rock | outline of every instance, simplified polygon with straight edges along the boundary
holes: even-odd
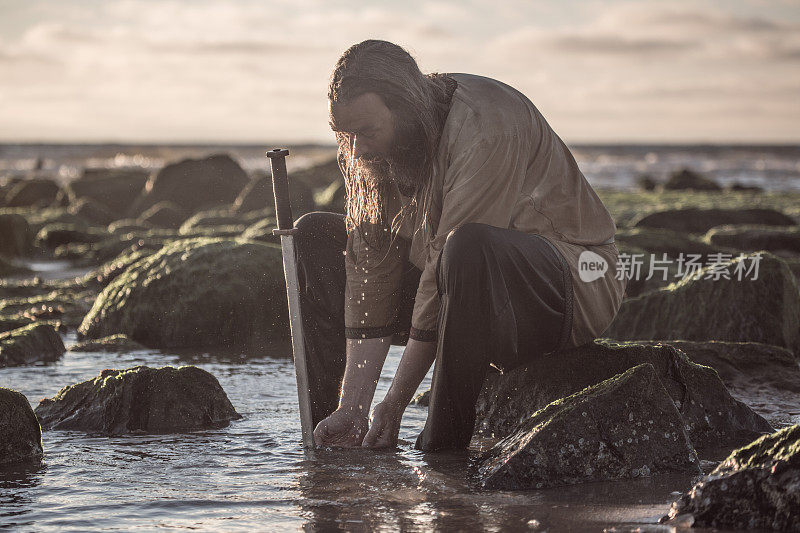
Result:
[[[652,365],[642,364],[575,394],[553,402],[524,421],[515,432],[499,442],[481,458],[479,469],[481,487],[492,489],[533,489],[586,482],[642,477],[670,471],[701,472],[697,455],[684,429],[684,423],[671,398],[660,382]]]
[[[95,291],[70,288],[60,288],[49,293],[31,297],[11,298],[0,300],[0,313],[11,315],[17,314],[35,321],[48,320],[57,320],[67,327],[76,328],[90,309],[96,295]]]
[[[238,213],[269,209],[274,211],[274,201],[271,177],[260,177],[250,181],[233,203],[233,212]],[[290,182],[290,201],[293,215],[295,219],[304,214],[316,209],[313,191],[308,185],[297,179],[293,173]]]
[[[160,228],[178,229],[188,216],[186,212],[174,203],[166,201],[156,204],[145,211],[137,220],[144,225]]]
[[[121,219],[109,224],[108,229],[109,233],[120,235],[131,233],[143,233],[148,231],[154,227],[145,221],[134,219]]]
[[[0,334],[21,328],[29,325],[35,322],[35,318],[27,317],[20,313],[15,314],[10,314],[0,315]]]
[[[6,195],[5,202],[5,207],[45,207],[54,202],[60,190],[59,185],[51,179],[47,178],[32,178],[20,182],[11,189]]]
[[[79,328],[80,333],[90,338],[98,338],[122,332],[148,347],[214,346],[260,346],[272,338],[282,338],[289,334],[281,251],[277,246],[241,240],[200,238],[176,241],[165,246],[156,253],[133,264],[104,289]]]
[[[23,265],[18,264],[12,260],[10,260],[1,255],[0,256],[0,278],[30,274],[32,270]]]
[[[665,263],[653,263],[653,260],[662,261],[663,257],[622,241],[618,241],[617,246],[619,253],[619,264],[621,269],[624,265],[626,278],[625,298],[635,297],[640,295],[666,286],[680,278],[676,261],[670,260]],[[659,271],[659,266],[667,266],[667,272]]]
[[[21,257],[29,254],[33,246],[33,234],[27,220],[22,215],[14,213],[0,213],[0,254],[9,257]]]
[[[86,230],[78,226],[70,224],[48,224],[39,231],[36,237],[36,245],[50,249],[54,249],[59,246],[66,244],[75,243],[90,244],[97,243],[108,237],[108,232],[95,229]]]
[[[703,234],[713,227],[728,224],[754,224],[776,226],[791,226],[797,224],[793,218],[776,210],[761,208],[740,209],[698,208],[686,208],[684,209],[670,209],[651,213],[634,220],[632,224],[636,227],[662,228],[680,232],[685,232]]]
[[[429,406],[430,399],[430,395],[431,391],[427,390],[420,393],[416,394],[413,398],[410,403],[411,405],[415,405],[427,407]]]
[[[764,188],[760,186],[754,185],[748,185],[738,182],[733,182],[729,187],[730,190],[735,191],[744,191],[763,192]]]
[[[703,176],[689,169],[685,168],[679,171],[674,172],[664,184],[664,189],[669,190],[684,189],[688,189],[712,191],[719,191],[723,188],[714,181]]]
[[[636,180],[636,184],[638,188],[647,191],[652,191],[656,189],[658,184],[651,176],[647,175],[640,175]]]
[[[623,243],[629,246],[640,248],[651,254],[655,254],[659,260],[664,252],[671,257],[677,257],[681,254],[700,254],[705,255],[722,251],[730,251],[714,245],[708,243],[693,235],[665,229],[642,227],[634,228],[619,228],[614,239],[619,243]]]
[[[42,399],[35,411],[44,429],[76,430],[111,435],[134,433],[171,433],[225,427],[229,422],[240,418],[216,378],[202,369],[192,366],[154,368],[140,366],[124,370],[105,369],[98,377],[61,389],[53,399]]]
[[[113,213],[121,214],[126,213],[142,192],[147,181],[148,173],[145,169],[85,169],[82,177],[69,183],[65,189],[71,203],[75,202],[80,198],[88,198],[105,206]]]
[[[265,218],[249,226],[240,236],[244,239],[253,240],[262,242],[275,243],[280,244],[280,236],[273,235],[272,230],[277,227],[276,220],[273,218]]]
[[[196,213],[184,221],[180,227],[179,234],[184,235],[190,235],[198,232],[204,230],[216,228],[223,226],[229,226],[242,225],[242,221],[236,214],[231,212],[227,207],[221,209],[207,210]]]
[[[485,381],[476,406],[476,433],[483,436],[498,438],[507,436],[522,422],[553,401],[570,395],[631,368],[646,363],[651,364],[665,389],[673,399],[686,424],[688,433],[695,446],[724,445],[771,431],[770,425],[748,407],[731,396],[713,369],[691,362],[684,353],[669,345],[652,346],[629,343],[618,343],[608,339],[597,339],[592,343],[547,355],[538,356],[535,361],[503,374],[490,374]]]
[[[118,353],[142,350],[146,349],[144,346],[130,339],[125,334],[117,334],[94,340],[84,340],[68,347],[67,350],[74,352],[116,352]]]
[[[143,193],[130,209],[129,213],[139,215],[155,204],[164,201],[170,201],[186,211],[191,212],[232,203],[249,180],[245,172],[230,156],[222,154],[197,160],[189,159],[167,165],[148,180]]]
[[[46,362],[55,361],[66,351],[60,336],[53,326],[48,324],[31,324],[17,329],[0,333],[0,367],[23,365],[41,361]]]
[[[714,470],[671,506],[668,518],[676,522],[685,521],[688,516],[695,527],[742,530],[749,529],[788,531],[800,532],[800,442],[800,425],[794,425],[777,432],[763,436],[750,444],[733,452]]]
[[[778,254],[784,253],[793,256],[800,255],[800,226],[779,227],[759,225],[724,225],[712,228],[704,235],[703,240],[713,245],[744,251],[766,250]]]
[[[316,190],[320,190],[325,188],[337,181],[344,181],[336,156],[334,156],[320,163],[310,167],[291,172],[290,180],[292,183],[301,182],[308,186],[309,189]],[[295,218],[300,217],[296,213]]]
[[[68,212],[77,216],[85,220],[90,224],[94,226],[106,226],[118,218],[111,212],[109,208],[93,199],[85,197],[78,199],[68,206]]]
[[[784,261],[768,252],[763,252],[758,263],[757,279],[753,279],[754,270],[739,280],[735,270],[739,266],[752,269],[758,256],[754,254],[724,262],[717,272],[721,272],[727,267],[731,279],[703,279],[716,271],[713,266],[705,267],[694,274],[664,288],[624,300],[614,320],[604,332],[604,336],[620,340],[651,339],[715,340],[760,342],[784,347],[800,355],[800,294],[793,275]]]
[[[0,387],[0,466],[14,465],[28,463],[40,463],[43,457],[41,427],[28,401],[23,394],[16,391]]]
[[[772,345],[754,342],[663,340],[637,340],[631,342],[635,344],[656,345],[670,345],[684,352],[693,362],[714,368],[727,389],[733,397],[747,405],[770,422],[774,427],[786,422],[788,413],[800,413],[800,368],[793,354],[787,349]]]
[[[102,289],[115,279],[133,264],[150,255],[151,255],[161,247],[153,249],[146,246],[139,247],[137,243],[115,258],[101,265],[86,275],[81,279],[81,283],[87,286],[92,286]]]

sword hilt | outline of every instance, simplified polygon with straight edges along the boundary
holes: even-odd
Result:
[[[284,149],[276,148],[265,153],[271,162],[274,199],[278,230],[287,230],[293,227],[293,219],[289,195],[289,189],[285,158],[289,155],[289,149]]]

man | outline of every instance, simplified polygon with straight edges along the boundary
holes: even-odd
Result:
[[[302,308],[311,387],[316,445],[395,447],[403,411],[435,360],[428,420],[415,445],[422,450],[464,449],[469,444],[475,421],[475,403],[490,364],[506,370],[535,361],[539,355],[590,341],[608,327],[621,303],[626,282],[616,279],[615,224],[566,147],[525,95],[497,80],[469,74],[422,74],[413,58],[401,47],[385,41],[369,40],[350,47],[338,61],[329,84],[330,120],[339,144],[338,155],[347,190],[346,216],[315,211],[296,221]],[[386,397],[374,408],[370,425],[367,415],[389,346],[406,341],[404,353]],[[589,282],[580,279],[579,256],[589,250],[596,274]]]

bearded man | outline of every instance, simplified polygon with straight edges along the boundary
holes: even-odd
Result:
[[[579,169],[571,153],[526,96],[500,81],[472,74],[423,74],[410,54],[393,43],[368,39],[349,48],[337,62],[329,84],[330,125],[338,140],[338,159],[347,187],[346,215],[314,211],[295,221],[301,304],[317,445],[381,447],[396,447],[402,414],[428,370],[435,360],[427,422],[415,445],[425,451],[467,448],[473,434],[477,397],[490,365],[506,371],[534,361],[541,355],[588,342],[603,332],[613,319],[624,295],[625,281],[616,275],[615,223]],[[390,389],[368,419],[370,405],[390,344],[406,344]],[[583,282],[578,259],[587,250],[598,270]]]

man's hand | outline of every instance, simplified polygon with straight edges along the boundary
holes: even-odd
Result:
[[[397,405],[391,402],[384,401],[376,405],[372,414],[372,423],[367,434],[363,440],[362,446],[373,448],[393,448],[397,446],[400,425],[404,408]]]
[[[361,445],[369,426],[367,418],[361,412],[341,407],[319,423],[313,432],[315,445],[320,446],[351,447],[356,447]]]

